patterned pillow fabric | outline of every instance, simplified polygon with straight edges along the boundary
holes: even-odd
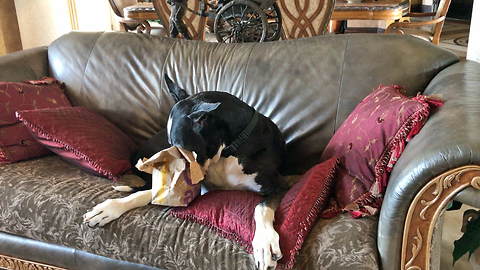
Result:
[[[0,163],[10,163],[50,154],[52,153],[36,141],[30,133],[24,126],[15,116],[15,111],[45,108],[70,107],[72,106],[63,91],[63,84],[52,78],[45,77],[41,80],[35,81],[15,82],[0,82]]]
[[[16,114],[17,118],[28,128],[38,142],[57,154],[79,167],[99,176],[107,177],[114,180],[118,179],[120,175],[131,170],[130,157],[137,148],[134,142],[119,129],[99,114],[90,109],[82,107],[67,107],[63,108],[19,111]]]
[[[292,269],[295,257],[307,236],[316,222],[318,216],[328,202],[330,192],[333,186],[333,180],[339,158],[334,157],[313,167],[302,176],[299,180],[285,195],[275,213],[275,219],[274,226],[280,238],[280,246],[283,256],[279,262],[277,268],[286,269]],[[249,252],[253,252],[252,243],[255,229],[254,212],[255,206],[261,202],[264,198],[258,194],[248,191],[237,191],[215,190],[198,197],[186,207],[173,208],[169,215],[191,220],[207,226],[221,235],[229,239],[235,240]]]
[[[442,106],[442,101],[434,100],[420,94],[412,98],[406,97],[403,93],[405,88],[398,86],[380,86],[358,105],[336,132],[322,154],[321,160],[326,160],[334,156],[342,156],[336,177],[335,193],[327,210],[323,213],[323,217],[331,217],[340,212],[348,211],[355,217],[377,214],[381,206],[382,199],[388,180],[388,174],[403,151],[407,142],[420,131],[429,114],[432,107]]]

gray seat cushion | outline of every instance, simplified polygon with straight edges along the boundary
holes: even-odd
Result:
[[[172,208],[150,205],[133,210],[102,228],[90,228],[83,224],[83,214],[95,205],[109,198],[121,197],[128,194],[114,191],[111,187],[113,183],[109,180],[91,175],[54,155],[19,163],[2,165],[0,179],[0,197],[4,198],[0,202],[0,230],[9,233],[57,245],[68,247],[114,259],[138,263],[166,269],[210,269],[214,266],[218,269],[231,269],[231,265],[241,265],[240,269],[254,269],[253,257],[238,244],[217,235],[206,227],[192,222],[171,217],[168,213]],[[296,269],[319,269],[318,264],[330,269],[348,268],[353,269],[378,269],[376,241],[377,218],[367,218],[352,220],[347,214],[328,220],[319,220],[297,257]]]

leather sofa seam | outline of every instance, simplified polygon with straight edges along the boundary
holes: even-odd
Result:
[[[38,77],[38,75],[28,62],[28,61],[25,60],[23,56],[22,58],[22,61],[28,66],[35,75],[37,79],[41,79]]]
[[[73,253],[75,269],[79,269],[78,263],[77,252],[79,251],[75,248]]]
[[[81,85],[80,89],[82,90],[84,88],[84,84],[89,64],[91,60],[91,56],[100,38],[106,34],[106,32],[104,32],[100,35],[99,35],[95,41],[95,42],[91,48],[88,56],[85,65],[84,73],[83,73]]]
[[[172,53],[172,49],[174,45],[178,43],[178,40],[175,39],[175,41],[171,43],[170,47],[169,48],[165,58],[162,65],[162,73],[160,78],[161,82],[165,80],[163,79],[166,73],[167,61],[167,59],[169,59]],[[163,85],[163,83],[160,84]],[[166,123],[165,124],[166,126]]]
[[[30,68],[35,75],[37,79],[40,79],[41,78],[27,60],[24,59],[26,58],[22,56],[22,58],[21,58],[24,63]],[[47,55],[47,62],[48,60],[48,48],[49,47],[45,46],[47,49],[46,53]],[[47,71],[47,75],[48,73],[50,71]]]
[[[338,127],[338,122],[337,124],[339,114],[339,110],[340,106],[341,98],[343,84],[344,72],[346,63],[346,59],[347,49],[350,37],[350,34],[347,34],[344,50],[343,63],[342,63],[340,79],[338,92],[337,105],[335,116],[334,127],[334,132],[332,133],[335,133]]]
[[[252,47],[248,55],[247,60],[245,67],[244,77],[243,79],[241,93],[241,100],[245,100],[244,97],[246,81],[247,76],[250,64],[251,58],[251,54],[252,56],[253,51],[258,44],[256,42]]]

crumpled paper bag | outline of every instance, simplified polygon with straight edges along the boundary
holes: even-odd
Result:
[[[152,204],[171,206],[186,206],[198,196],[201,190],[200,181],[203,180],[205,173],[204,169],[196,162],[196,157],[193,153],[178,147],[174,146],[159,152],[147,159],[139,160],[135,166],[140,170],[152,174]]]

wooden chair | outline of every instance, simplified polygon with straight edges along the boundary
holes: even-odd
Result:
[[[314,36],[325,34],[328,28],[329,21],[334,8],[335,0],[313,0],[309,1],[301,0],[277,0],[277,4],[279,5],[282,16],[282,25],[284,38],[289,39]]]
[[[135,19],[124,16],[124,9],[130,7],[134,7],[129,10],[134,16],[139,18],[142,17],[140,13],[151,13],[155,14],[153,9],[149,10],[148,7],[143,7],[138,5],[137,0],[109,0],[110,5],[113,11],[116,16],[117,21],[119,21],[121,29],[124,31],[130,31],[143,32],[147,34],[151,34],[151,27],[149,23],[146,19]]]
[[[189,11],[187,11],[183,17],[183,21],[186,26],[191,39],[205,41],[205,32],[207,20],[206,17],[200,16]],[[156,12],[161,22],[165,29],[170,29],[170,21],[171,5],[165,0],[152,0]],[[200,11],[200,1],[196,0],[188,0],[187,6],[196,12]]]
[[[391,33],[408,34],[420,38],[438,45],[439,43],[441,33],[451,1],[452,0],[440,0],[438,7],[436,12],[426,13],[414,13],[412,12],[405,15],[404,17],[410,17],[410,21],[408,20],[395,22],[389,25],[386,30],[386,33]]]

